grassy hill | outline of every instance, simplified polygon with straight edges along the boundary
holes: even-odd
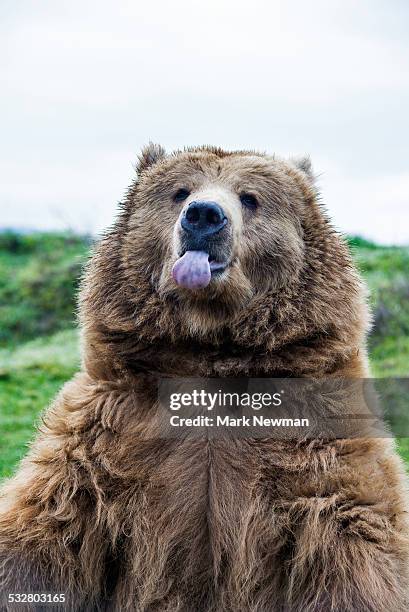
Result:
[[[69,234],[46,233],[20,234],[4,231],[0,236],[0,346],[13,345],[34,338],[72,327],[75,322],[75,308],[76,292],[83,262],[89,250],[91,242],[90,238]]]
[[[370,292],[370,302],[373,314],[373,325],[369,340],[369,345],[372,369],[374,376],[379,377],[409,377],[409,247],[382,247],[359,238],[353,238],[348,241],[356,263],[367,282]]]
[[[16,464],[26,451],[26,445],[32,436],[41,411],[46,407],[61,386],[79,368],[78,334],[75,328],[75,311],[76,295],[80,273],[91,244],[89,237],[54,233],[25,235],[8,232],[0,235],[0,478],[11,474]],[[374,315],[374,326],[369,342],[372,369],[375,376],[409,376],[409,248],[381,247],[359,238],[352,238],[350,243],[354,258],[369,284]],[[399,440],[400,450],[409,463],[409,441]]]

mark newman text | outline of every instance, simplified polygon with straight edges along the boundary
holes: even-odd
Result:
[[[305,418],[267,418],[261,415],[253,415],[250,417],[244,416],[240,417],[218,416],[215,418],[201,415],[191,418],[185,418],[174,415],[170,417],[170,425],[174,427],[252,427],[256,426],[269,427],[309,427],[309,419]]]

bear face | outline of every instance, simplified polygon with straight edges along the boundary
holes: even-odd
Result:
[[[212,147],[193,148],[167,155],[160,146],[153,145],[143,150],[137,170],[137,178],[129,190],[116,223],[97,248],[83,286],[81,310],[85,333],[92,331],[92,343],[112,344],[112,338],[122,345],[123,352],[139,352],[142,346],[157,347],[164,354],[163,344],[171,354],[181,342],[199,341],[202,356],[206,354],[203,344],[213,347],[220,345],[270,352],[293,342],[315,344],[322,340],[327,348],[333,339],[341,352],[344,344],[353,352],[362,345],[367,325],[367,309],[361,283],[344,242],[334,231],[319,204],[309,161],[288,161],[249,151],[228,152]],[[187,357],[187,346],[180,350]],[[190,353],[188,363],[195,361]]]
[[[189,302],[192,308],[203,302],[212,301],[214,309],[224,305],[230,313],[240,308],[256,293],[271,289],[279,289],[299,275],[304,263],[303,220],[305,209],[313,195],[313,189],[306,176],[293,165],[270,157],[249,153],[225,154],[209,149],[184,152],[167,157],[163,154],[156,160],[152,154],[150,165],[143,164],[130,213],[127,247],[138,254],[138,266],[141,258],[147,260],[146,273],[150,275],[159,294]],[[185,261],[175,269],[175,263],[183,257]],[[220,219],[212,222],[212,214]]]

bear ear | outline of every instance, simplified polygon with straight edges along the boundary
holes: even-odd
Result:
[[[166,151],[161,145],[150,142],[147,146],[143,147],[142,151],[138,156],[138,161],[136,166],[136,170],[139,175],[141,173],[162,159],[166,156]]]
[[[297,157],[292,159],[292,162],[297,169],[302,171],[312,183],[315,181],[315,177],[312,166],[311,160],[308,154],[307,156]]]

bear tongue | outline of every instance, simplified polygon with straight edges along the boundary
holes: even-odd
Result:
[[[187,251],[184,255],[175,262],[172,271],[173,278],[178,285],[190,289],[197,289],[206,287],[209,283],[211,279],[211,273],[208,253],[201,251]]]

